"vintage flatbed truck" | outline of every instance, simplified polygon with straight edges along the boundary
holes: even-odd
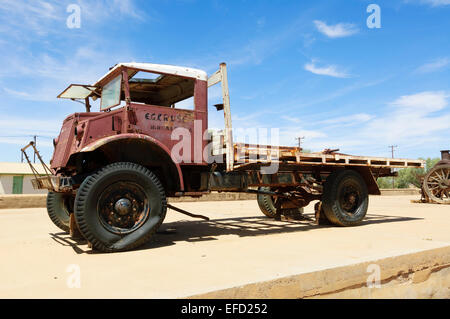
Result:
[[[201,196],[212,191],[256,193],[259,206],[264,214],[272,218],[298,218],[303,207],[316,199],[316,222],[329,222],[341,226],[353,226],[361,222],[366,215],[369,194],[380,195],[376,181],[378,177],[395,175],[394,168],[423,167],[424,161],[416,160],[353,156],[328,149],[318,153],[305,153],[299,148],[233,143],[233,137],[226,65],[222,62],[218,71],[209,77],[204,71],[183,67],[145,63],[119,63],[93,85],[71,85],[57,97],[84,102],[85,112],[72,114],[64,120],[59,136],[54,139],[54,152],[46,176],[39,176],[29,161],[32,170],[36,173],[32,183],[36,189],[48,189],[47,210],[51,219],[57,226],[73,235],[80,233],[94,249],[109,252],[133,249],[147,242],[163,222],[168,207],[194,217],[198,216],[167,204],[167,197]],[[217,110],[224,112],[224,130],[212,134],[208,127],[208,88],[220,82],[222,87],[223,103],[216,105]],[[188,99],[192,101],[193,109],[179,108],[179,103]],[[91,111],[91,101],[100,98],[100,111]],[[30,144],[22,149],[27,159],[26,149],[31,146],[44,164],[34,144]]]

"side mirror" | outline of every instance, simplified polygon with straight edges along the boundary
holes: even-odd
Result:
[[[224,104],[217,104],[213,105],[215,106],[217,111],[220,111],[224,109]]]

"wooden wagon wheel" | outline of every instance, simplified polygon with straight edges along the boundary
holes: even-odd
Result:
[[[439,165],[433,168],[425,177],[423,185],[424,190],[430,199],[435,202],[443,204],[450,204],[450,164],[445,164],[443,165]]]

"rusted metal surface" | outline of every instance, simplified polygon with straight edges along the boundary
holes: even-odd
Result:
[[[150,214],[150,210],[148,206],[148,199],[143,188],[139,185],[133,182],[116,182],[107,187],[101,194],[99,198],[100,215],[99,216],[100,221],[104,227],[113,233],[122,235],[130,233],[137,229],[143,224]]]
[[[76,222],[75,217],[73,213],[70,213],[69,220],[69,232],[70,236],[74,239],[84,239],[84,238],[81,233]]]
[[[169,204],[167,204],[167,208],[169,208],[175,211],[186,215],[194,218],[198,218],[203,219],[207,221],[211,220],[207,217],[202,215],[194,214],[191,213],[179,208]]]
[[[37,188],[47,188],[47,189],[55,191],[55,187],[52,180],[52,173],[50,169],[44,162],[33,141],[32,141],[27,145],[21,149],[21,151],[28,163],[32,171],[35,178],[33,181],[36,183]],[[30,147],[32,147],[36,155],[41,163],[43,168],[44,168],[45,175],[46,176],[42,177],[40,175],[34,167],[26,152],[26,149]],[[44,187],[44,182],[48,186]],[[42,185],[39,184],[40,181]],[[33,186],[36,188],[34,184]]]
[[[333,223],[329,221],[324,212],[322,206],[322,202],[320,201],[314,205],[315,215],[315,224],[318,225],[333,225]]]
[[[441,159],[425,176],[423,180],[422,187],[422,201],[435,203],[442,204],[450,204],[450,150],[442,150],[441,153]]]

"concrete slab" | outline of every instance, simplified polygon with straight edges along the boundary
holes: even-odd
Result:
[[[291,222],[278,222],[267,218],[260,213],[256,201],[196,202],[174,204],[179,207],[197,214],[204,214],[211,218],[210,222],[194,220],[170,210],[168,216],[160,231],[151,243],[136,251],[110,254],[94,253],[82,242],[76,243],[52,224],[46,215],[45,209],[39,208],[0,210],[0,222],[2,229],[0,236],[0,298],[176,298],[201,295],[214,297],[209,293],[306,274],[316,274],[314,281],[325,287],[333,277],[317,276],[322,271],[413,254],[420,254],[450,255],[447,249],[450,245],[450,206],[409,203],[417,196],[375,196],[370,198],[369,212],[366,220],[361,226],[349,228],[326,226],[317,226],[307,221]],[[73,279],[74,269],[80,269],[81,288],[69,288],[67,282]],[[446,268],[447,259],[427,257],[432,265]],[[295,293],[291,295],[248,295],[255,297],[297,297]],[[306,209],[307,216],[313,217],[313,208],[311,204]]]

